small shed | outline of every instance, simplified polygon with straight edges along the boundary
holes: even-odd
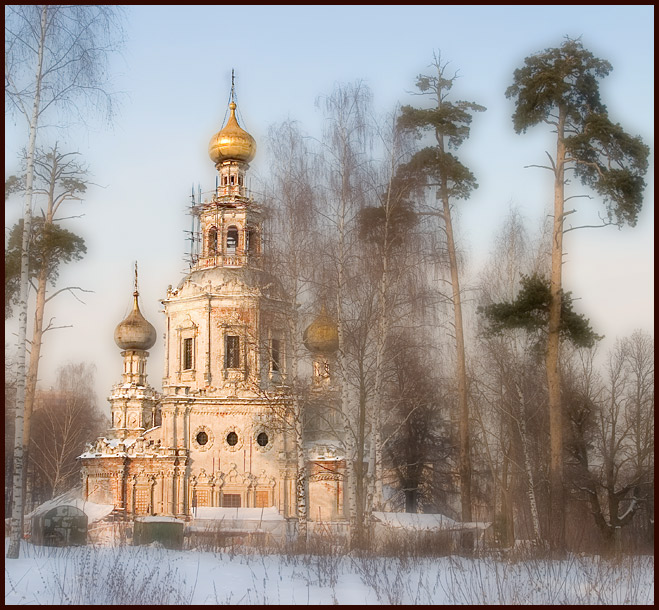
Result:
[[[81,492],[80,488],[74,488],[42,504],[25,516],[25,532],[34,544],[51,546],[86,545],[89,525],[105,518],[113,511],[113,505],[102,505],[86,501],[81,498]]]
[[[162,516],[137,517],[134,522],[133,545],[147,545],[156,542],[162,544],[165,548],[179,550],[183,548],[184,527],[185,523],[183,520],[172,517]]]
[[[58,505],[43,511],[35,511],[32,517],[32,542],[37,545],[50,546],[64,546],[85,545],[87,540],[88,516],[80,509],[72,505]]]

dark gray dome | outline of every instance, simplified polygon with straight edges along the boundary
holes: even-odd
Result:
[[[144,318],[139,309],[138,300],[138,293],[134,292],[134,307],[130,313],[115,329],[114,338],[116,344],[123,350],[148,350],[155,344],[157,336],[155,328]]]

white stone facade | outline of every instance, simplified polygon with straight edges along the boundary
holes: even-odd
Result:
[[[162,302],[165,315],[165,352],[161,393],[147,385],[145,369],[150,343],[123,343],[124,375],[110,395],[112,426],[106,438],[97,440],[82,456],[83,489],[87,500],[103,504],[112,503],[127,516],[148,514],[189,517],[196,507],[275,507],[284,518],[295,518],[296,451],[285,390],[288,356],[287,317],[293,313],[276,280],[262,268],[261,217],[256,203],[247,196],[244,177],[249,165],[243,160],[230,157],[217,159],[218,185],[210,201],[200,202],[193,208],[202,238],[201,249],[192,269],[176,289],[170,286]],[[309,519],[343,520],[343,463],[340,450],[314,448],[311,444],[307,475],[310,496]],[[134,316],[140,317],[136,290]]]

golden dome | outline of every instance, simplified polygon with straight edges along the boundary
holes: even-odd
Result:
[[[335,353],[339,346],[338,328],[336,322],[328,313],[324,305],[322,305],[321,310],[318,316],[303,333],[303,341],[305,346],[310,352],[324,354]]]
[[[229,106],[230,110],[230,116],[225,127],[212,137],[209,146],[209,156],[216,165],[227,159],[242,161],[248,163],[254,158],[256,151],[256,143],[253,137],[239,126],[235,114],[236,104],[232,101]]]
[[[156,329],[144,318],[139,309],[138,300],[138,291],[133,292],[134,300],[133,309],[130,313],[115,329],[114,338],[116,344],[123,350],[148,350],[156,343]]]

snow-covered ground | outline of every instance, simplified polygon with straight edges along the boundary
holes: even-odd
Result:
[[[57,549],[23,543],[19,560],[5,559],[5,604],[149,604],[420,604],[654,604],[654,558],[650,556],[625,557],[618,561],[609,561],[596,557],[570,557],[564,561],[532,560],[513,562],[489,558],[471,559],[455,556],[432,558],[362,558],[357,556],[274,554],[254,550],[241,553],[228,552],[172,551],[155,546],[141,547],[73,547]]]

